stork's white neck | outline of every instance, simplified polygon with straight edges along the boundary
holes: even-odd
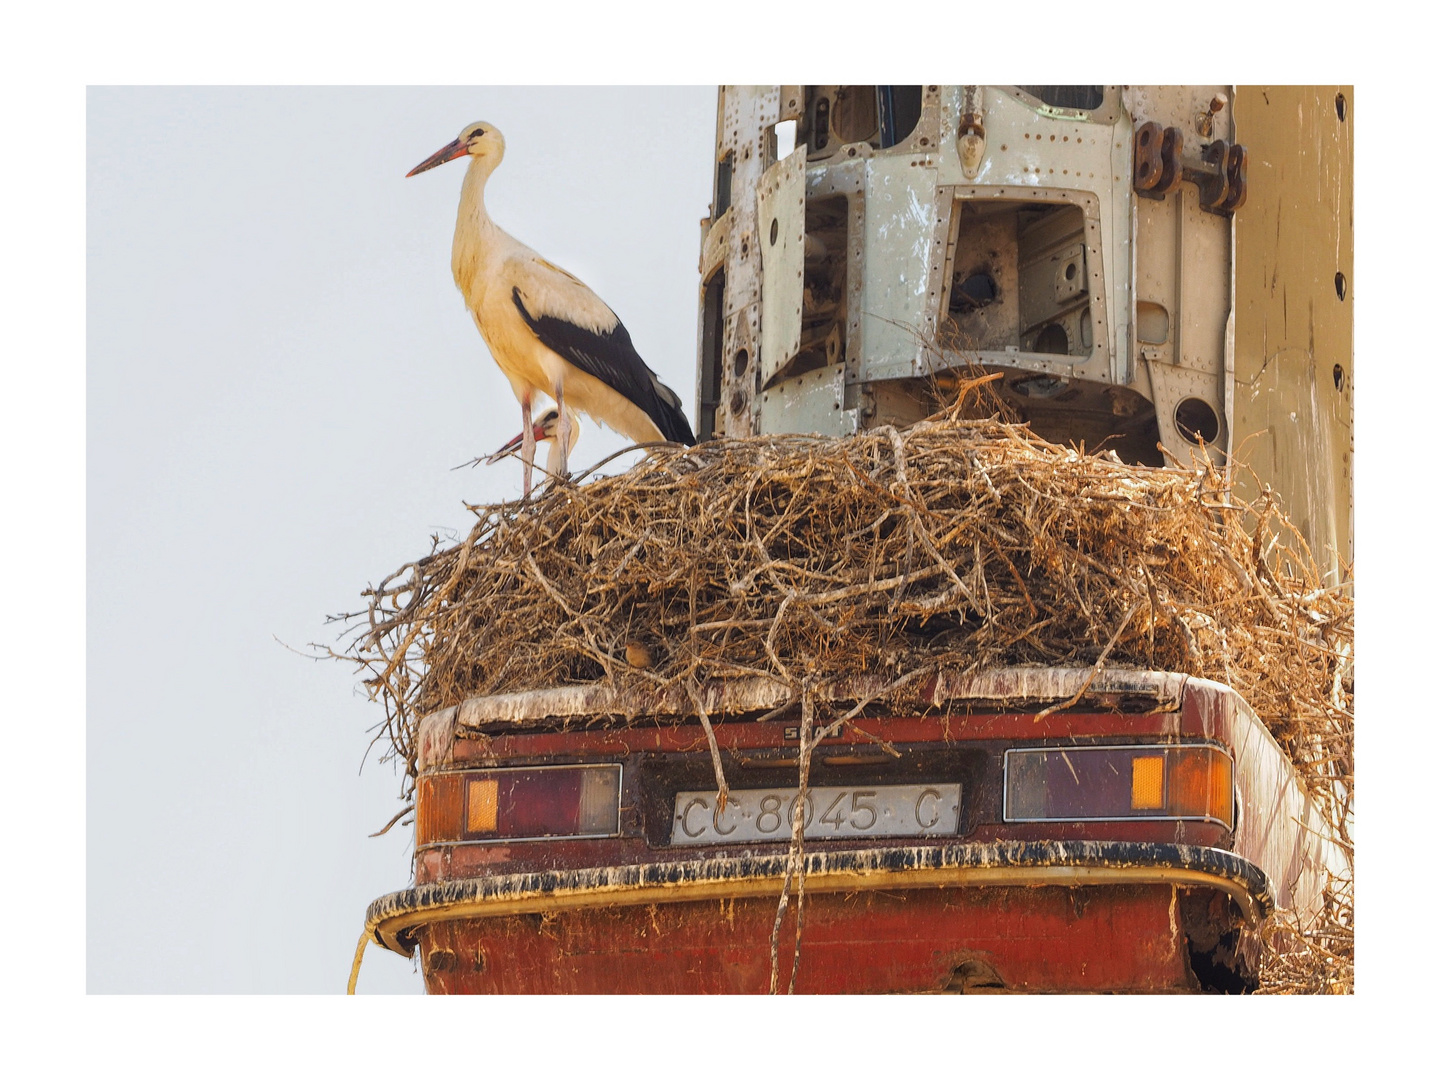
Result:
[[[492,157],[472,156],[463,181],[452,250],[452,270],[456,283],[472,307],[480,299],[476,288],[485,278],[483,266],[494,245],[493,241],[500,232],[488,215],[484,199],[486,183],[498,162]]]
[[[487,182],[497,163],[493,158],[472,156],[469,161],[462,187],[457,228],[469,222],[487,226],[490,222],[484,203],[484,193]]]

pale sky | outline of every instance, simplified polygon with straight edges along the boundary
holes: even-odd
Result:
[[[409,884],[411,827],[368,839],[398,808],[399,778],[388,765],[359,765],[382,707],[366,700],[352,667],[306,660],[284,647],[336,641],[325,615],[358,608],[361,588],[428,550],[431,533],[466,532],[474,518],[463,506],[519,496],[519,463],[451,471],[520,431],[519,407],[469,319],[449,268],[462,161],[407,179],[404,174],[476,119],[497,123],[507,138],[507,156],[488,187],[487,205],[498,224],[593,287],[624,320],[642,357],[680,394],[693,424],[699,221],[708,211],[715,100],[713,87],[636,89],[349,89],[93,88],[87,97],[88,449],[88,989],[93,992],[332,992],[343,989],[368,902]],[[360,992],[421,990],[413,963],[372,947],[361,972]],[[575,454],[580,468],[627,443],[587,423]]]

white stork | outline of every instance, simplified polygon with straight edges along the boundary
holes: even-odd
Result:
[[[569,417],[570,432],[568,446],[563,446],[559,439],[560,417],[559,410],[551,406],[533,425],[533,439],[535,443],[551,440],[544,472],[554,477],[564,476],[565,460],[579,441],[580,427],[577,418]],[[522,448],[524,435],[522,431],[484,460],[487,465],[493,464],[507,457],[513,456]]]
[[[635,351],[627,330],[610,308],[576,277],[547,261],[494,224],[483,205],[486,181],[504,157],[505,143],[500,131],[486,121],[468,124],[457,138],[407,173],[409,177],[468,154],[470,162],[462,187],[452,252],[452,273],[482,336],[521,404],[525,495],[529,495],[536,440],[531,417],[533,394],[538,391],[554,399],[559,417],[557,475],[564,475],[572,439],[570,409],[585,413],[636,442],[669,441],[693,445],[695,440],[676,393],[662,383]]]

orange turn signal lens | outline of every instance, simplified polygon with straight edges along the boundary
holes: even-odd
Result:
[[[498,781],[494,779],[472,779],[467,783],[466,810],[467,831],[473,833],[493,833],[497,831],[498,804]]]
[[[1165,805],[1164,790],[1165,768],[1165,759],[1161,756],[1136,756],[1132,761],[1131,808],[1138,810],[1162,809]]]

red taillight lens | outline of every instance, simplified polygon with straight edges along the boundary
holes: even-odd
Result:
[[[1022,748],[1005,752],[1005,820],[1010,821],[1067,821],[1144,819],[1207,820],[1234,827],[1233,762],[1222,749],[1212,746]]]
[[[417,793],[417,845],[471,841],[610,836],[618,835],[621,765],[539,767],[436,774],[420,778]]]

